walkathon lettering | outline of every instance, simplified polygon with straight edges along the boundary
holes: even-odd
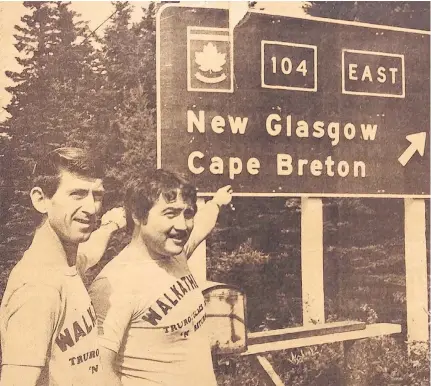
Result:
[[[57,335],[55,342],[62,352],[66,352],[70,348],[75,346],[80,340],[85,338],[89,334],[91,333],[96,325],[96,315],[93,306],[90,306],[85,314],[84,314],[77,320],[73,321],[72,325],[66,328]],[[94,360],[99,358],[99,350],[96,349],[68,358],[70,366],[80,365],[88,361],[91,364],[88,369],[92,373],[98,372],[98,364],[93,364]]]
[[[87,309],[87,314],[81,316],[81,320],[74,321],[71,328],[66,328],[61,332],[58,335],[55,342],[62,352],[65,352],[69,347],[73,347],[80,339],[84,337],[91,332],[93,328],[96,324],[96,318],[94,310],[92,306]]]
[[[260,126],[268,136],[268,138],[296,138],[305,142],[310,138],[329,141],[333,148],[353,141],[357,142],[372,143],[376,138],[378,126],[374,123],[366,122],[355,123],[318,120],[311,122],[303,119],[299,119],[291,114],[283,115],[271,112]],[[279,153],[274,154],[274,160],[269,167],[275,167],[277,176],[304,176],[309,175],[317,177],[325,176],[332,177],[345,177],[362,178],[366,177],[368,172],[366,163],[362,160],[351,160],[335,159],[331,154],[321,159],[296,158],[287,152]],[[189,171],[197,176],[206,171],[214,175],[221,175],[226,174],[233,180],[242,173],[253,175],[259,174],[261,167],[261,161],[255,157],[244,159],[233,156],[223,158],[219,155],[207,156],[198,148],[189,153],[187,163]],[[208,130],[218,135],[233,136],[239,141],[245,136],[250,125],[248,117],[226,115],[226,118],[220,115],[208,116],[204,110],[195,111],[187,110],[187,133],[195,135],[204,135]]]
[[[147,309],[142,317],[142,320],[155,327],[162,323],[163,318],[174,308],[175,308],[188,292],[194,290],[198,289],[198,285],[192,274],[180,278],[161,296]],[[191,330],[196,331],[200,328],[205,321],[206,317],[203,304],[199,304],[195,310],[188,316],[180,320],[176,323],[162,326],[162,330],[167,334],[179,332],[183,338],[187,338],[189,335]]]
[[[162,297],[158,298],[154,304],[150,307],[148,309],[145,315],[141,316],[143,320],[149,323],[153,326],[157,326],[162,319],[164,315],[167,315],[172,308],[176,306],[178,303],[190,290],[197,289],[198,287],[197,283],[192,274],[182,277],[178,280],[172,285],[167,293],[164,293]]]

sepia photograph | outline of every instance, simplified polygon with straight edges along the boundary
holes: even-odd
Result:
[[[430,386],[430,74],[430,1],[66,1],[0,1],[0,386]]]

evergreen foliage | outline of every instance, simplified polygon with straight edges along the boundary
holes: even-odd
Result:
[[[336,1],[312,1],[306,3],[303,7],[304,11],[310,15],[327,18],[364,22],[369,23],[394,26],[413,29],[430,30],[430,3],[423,1],[344,1],[340,2]]]

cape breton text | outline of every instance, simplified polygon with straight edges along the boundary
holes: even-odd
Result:
[[[352,161],[340,160],[336,161],[330,155],[322,160],[316,159],[310,160],[301,158],[295,159],[289,154],[279,153],[275,155],[275,165],[271,163],[272,167],[276,167],[276,174],[280,176],[289,176],[293,175],[302,176],[311,176],[318,177],[322,176],[335,177],[347,177],[362,178],[366,177],[366,166],[365,162],[358,160]],[[240,174],[259,175],[261,164],[258,158],[252,157],[246,160],[236,157],[223,157],[214,156],[210,158],[205,156],[201,151],[192,151],[188,157],[188,168],[193,174],[198,175],[207,171],[214,175],[228,175],[232,181]]]

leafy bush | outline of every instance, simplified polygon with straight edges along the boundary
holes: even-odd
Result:
[[[217,257],[208,258],[208,269],[210,280],[219,281],[240,287],[246,295],[247,301],[247,307],[248,327],[251,331],[280,328],[297,324],[301,322],[300,276],[300,267],[290,255],[286,253],[271,255],[253,248],[251,239],[249,239],[235,250],[231,252],[218,251]]]
[[[342,343],[336,343],[271,353],[264,355],[272,364],[277,373],[286,385],[305,386],[336,386],[342,384],[350,386],[428,386],[430,382],[429,364],[430,356],[427,344],[421,343],[411,344],[408,349],[406,344],[391,337],[380,337],[356,341],[346,355],[346,362],[344,362]],[[219,360],[216,366],[217,381],[220,386],[257,386],[262,384],[258,373],[248,358],[230,358]]]
[[[347,354],[348,372],[348,385],[384,385],[390,386],[394,385],[413,386],[424,386],[430,384],[429,365],[429,355],[428,344],[422,343],[411,344],[408,346],[404,343],[398,341],[392,337],[386,336],[387,337],[374,338],[358,341]]]
[[[286,385],[311,386],[335,385],[339,384],[340,374],[343,362],[343,354],[340,344],[335,343],[323,346],[313,346],[279,353],[277,356],[273,355],[275,366],[279,371]]]

